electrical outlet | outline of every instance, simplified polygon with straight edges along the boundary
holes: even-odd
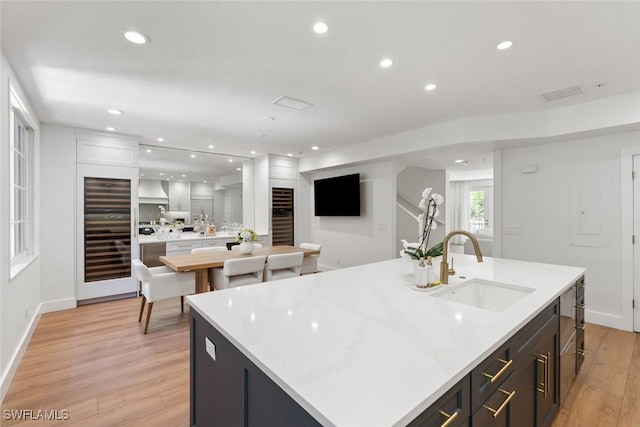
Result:
[[[512,225],[514,226],[504,226],[503,229],[503,234],[508,235],[520,235],[521,233],[521,226],[517,225]]]
[[[206,337],[205,338],[205,349],[206,351],[215,362],[216,360],[216,348],[215,344]]]

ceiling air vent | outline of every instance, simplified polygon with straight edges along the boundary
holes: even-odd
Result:
[[[542,94],[542,97],[547,101],[553,101],[573,96],[578,95],[583,93],[582,89],[577,85],[549,92],[547,92]]]
[[[307,102],[299,99],[293,98],[287,96],[283,96],[272,102],[275,103],[274,104],[293,109],[300,111],[302,111],[314,105]]]

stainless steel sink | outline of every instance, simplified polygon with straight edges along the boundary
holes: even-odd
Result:
[[[456,285],[442,285],[446,287],[431,294],[431,296],[491,311],[500,312],[514,304],[534,291],[536,289],[521,286],[496,282],[474,278]]]

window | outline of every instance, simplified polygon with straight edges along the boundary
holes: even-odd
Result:
[[[33,188],[33,130],[32,123],[21,101],[11,86],[10,130],[10,220],[11,224],[10,237],[10,250],[12,273],[12,278],[17,272],[19,267],[25,265],[29,260],[29,255],[33,255],[33,232],[34,228],[33,219],[33,199],[34,195]]]

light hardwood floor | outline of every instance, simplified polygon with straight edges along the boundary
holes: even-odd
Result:
[[[97,304],[43,315],[2,406],[0,426],[31,426],[63,425],[94,426],[189,426],[189,336],[188,307],[181,315],[179,298],[155,303],[148,335],[142,333],[143,325],[137,322],[140,299],[130,299]],[[640,427],[640,335],[589,324],[586,331],[587,354],[581,371],[552,427],[602,427],[613,426]],[[4,420],[4,411],[18,409],[69,410],[69,421],[26,421]]]

